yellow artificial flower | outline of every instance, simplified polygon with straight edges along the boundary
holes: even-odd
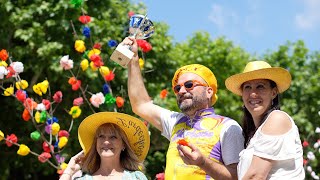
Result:
[[[4,96],[9,96],[13,95],[14,91],[14,87],[13,86],[9,86],[11,87],[5,89],[4,94]]]
[[[105,66],[101,66],[99,69],[100,73],[104,76],[108,75],[110,72],[109,68]]]
[[[4,61],[0,61],[0,66],[8,67],[7,66],[9,65]]]
[[[0,129],[0,140],[1,142],[4,138],[4,134]]]
[[[64,170],[67,168],[68,164],[67,165],[64,161],[60,166],[61,169]]]
[[[42,93],[39,82],[38,84],[33,85],[33,91],[40,96],[42,96]]]
[[[45,93],[46,95],[47,90],[49,86],[49,82],[46,80],[44,80],[44,81],[40,83],[40,89],[44,95]]]
[[[58,146],[60,149],[64,147],[67,143],[68,142],[68,138],[66,137],[63,137],[59,138],[59,141]]]
[[[41,115],[39,111],[38,110],[35,114],[35,119],[37,123],[40,123],[40,119]]]
[[[145,63],[143,59],[141,58],[139,58],[139,63],[140,69],[143,69]]]
[[[60,125],[58,123],[54,122],[51,127],[52,133],[52,135],[57,135],[60,129]]]
[[[92,71],[97,71],[98,69],[91,60],[90,64],[90,68],[91,66]]]
[[[87,59],[83,59],[80,64],[82,70],[84,71],[88,68],[89,64],[89,61]]]
[[[20,80],[22,81],[17,81],[16,84],[16,88],[20,90],[20,89],[24,89],[28,88],[29,85],[27,81],[25,80]]]
[[[76,51],[77,51],[81,53],[83,53],[86,49],[84,41],[80,40],[76,40],[74,47],[75,47]]]
[[[18,155],[25,156],[29,154],[30,152],[30,151],[29,147],[23,144],[22,143],[19,147],[18,151],[17,152]]]
[[[70,116],[71,114],[73,119],[78,118],[81,114],[81,110],[79,106],[73,106],[69,112]]]
[[[91,49],[93,50],[89,51],[88,56],[89,58],[93,55],[95,54],[98,55],[102,52],[98,49]]]

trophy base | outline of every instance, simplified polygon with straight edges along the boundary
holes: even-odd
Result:
[[[120,43],[112,54],[110,58],[112,60],[120,65],[125,68],[127,68],[127,66],[130,61],[134,55],[134,53],[128,49],[128,46],[125,46],[121,44]]]

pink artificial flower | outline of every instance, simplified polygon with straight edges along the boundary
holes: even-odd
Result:
[[[18,139],[16,135],[14,134],[10,134],[12,135],[7,135],[6,141],[7,139],[6,144],[9,148],[10,147],[14,144],[12,143],[17,143]]]
[[[163,173],[160,173],[156,174],[156,179],[159,180],[165,180],[165,173],[161,172]]]
[[[16,93],[16,97],[19,101],[23,103],[26,99],[27,95],[25,91],[21,90],[17,90]]]
[[[41,153],[38,157],[38,160],[43,163],[44,163],[49,159],[51,158],[51,154],[47,152],[45,152]]]
[[[46,99],[43,99],[42,102],[42,104],[44,104],[46,110],[49,110],[51,105],[50,101]]]
[[[128,14],[128,16],[129,18],[135,14],[133,11],[129,11]]]
[[[87,24],[87,23],[91,22],[91,17],[87,15],[83,15],[81,16],[80,16],[78,20],[83,24]]]
[[[95,43],[93,47],[94,49],[98,49],[101,50],[101,44],[99,43]]]
[[[62,102],[62,98],[63,96],[61,91],[57,91],[54,95],[53,97],[54,101],[54,102],[58,103]]]
[[[51,152],[52,149],[53,151],[54,148],[51,144],[49,147],[48,143],[44,142],[43,141],[42,147],[45,152]],[[51,150],[49,149],[51,148]]]
[[[69,132],[65,130],[60,130],[58,133],[58,137],[69,137]]]
[[[303,144],[303,148],[304,147],[310,146],[309,145],[308,141],[304,140],[302,146]]]
[[[6,78],[9,78],[15,75],[16,72],[14,70],[12,66],[8,66],[10,67],[7,67],[7,73]]]
[[[15,78],[17,74],[18,76],[18,74],[23,72],[24,68],[23,64],[20,62],[14,62],[10,64],[10,67],[12,67],[15,73],[14,76]]]
[[[60,60],[60,68],[61,66],[64,70],[68,70],[73,68],[73,60],[69,59],[69,55],[67,55],[63,56]]]
[[[81,106],[83,103],[83,98],[81,97],[77,97],[79,98],[74,99],[73,104],[75,106]]]
[[[73,91],[77,91],[81,86],[81,80],[77,80],[75,84],[72,85],[72,89]]]
[[[100,92],[96,94],[93,94],[90,99],[91,104],[96,107],[99,108],[100,105],[104,103],[105,99],[104,95],[102,95],[104,94]]]

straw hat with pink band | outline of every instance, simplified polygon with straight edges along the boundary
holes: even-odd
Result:
[[[201,77],[207,84],[209,86],[213,89],[214,93],[214,94],[212,98],[212,104],[213,106],[216,102],[218,98],[217,93],[218,87],[216,78],[212,71],[208,68],[202,65],[198,64],[189,64],[191,65],[187,65],[180,68],[176,71],[172,80],[172,86],[173,88],[176,84],[177,86],[178,79],[182,74],[187,73],[193,73]]]
[[[118,125],[125,133],[128,139],[130,146],[141,162],[146,158],[149,149],[150,143],[150,139],[148,130],[145,124],[140,120],[132,116],[126,114],[114,112],[101,112],[90,115],[83,120],[79,126],[78,131],[78,136],[79,142],[84,152],[84,154],[88,153],[92,145],[96,131],[102,124],[108,123],[112,123]]]
[[[285,91],[290,87],[291,81],[291,77],[290,73],[286,69],[279,67],[271,67],[267,62],[263,61],[252,61],[247,64],[244,69],[242,73],[237,74],[233,75],[226,79],[225,84],[227,89],[229,90],[235,94],[241,96],[242,92],[241,87],[243,83],[251,80],[260,79],[268,79],[274,81],[277,85],[277,86],[279,93],[281,93]]]

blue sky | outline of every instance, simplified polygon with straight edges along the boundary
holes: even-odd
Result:
[[[130,0],[134,3],[143,2],[147,7],[148,16],[152,21],[163,22],[170,26],[169,35],[173,35],[175,42],[181,42],[186,40],[196,31],[208,31],[213,39],[220,36],[224,36],[235,44],[245,49],[248,53],[261,55],[269,50],[273,51],[277,49],[279,45],[283,45],[288,41],[294,42],[298,40],[303,40],[307,48],[313,51],[320,51],[320,0],[226,0],[135,0]]]

